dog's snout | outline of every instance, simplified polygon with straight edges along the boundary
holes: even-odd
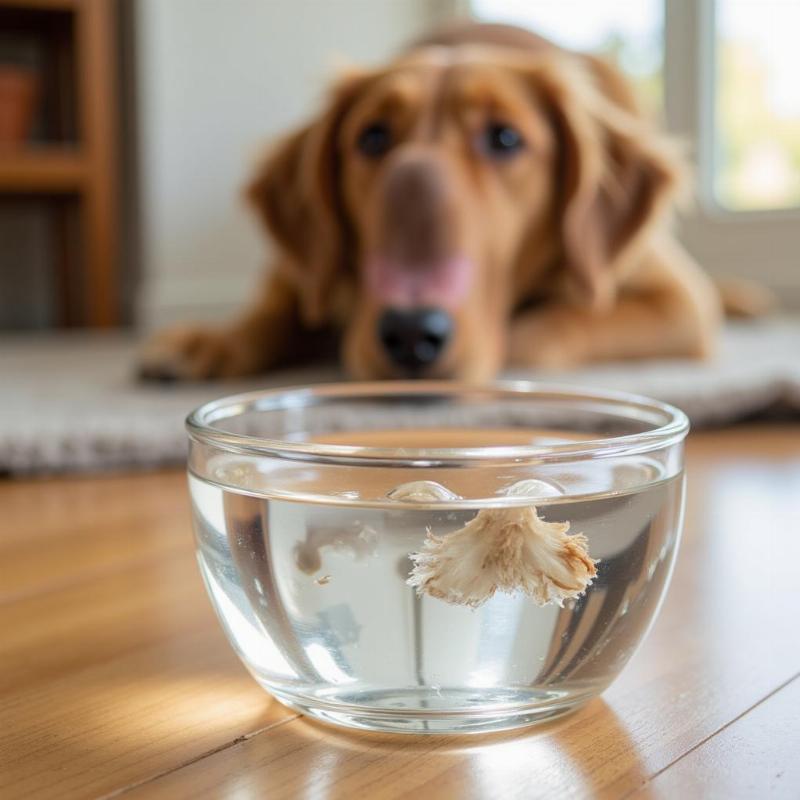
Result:
[[[400,262],[417,267],[436,262],[447,254],[449,242],[448,196],[447,181],[442,164],[433,156],[408,153],[396,159],[387,175],[384,191],[383,218],[383,248],[387,255]]]
[[[405,309],[390,308],[384,311],[379,320],[378,333],[381,344],[394,365],[412,373],[419,371],[434,364],[443,353],[452,333],[453,323],[449,313],[437,308]]]

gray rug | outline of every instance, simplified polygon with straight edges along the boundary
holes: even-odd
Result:
[[[187,449],[182,420],[192,408],[215,397],[261,387],[304,384],[341,379],[341,374],[333,367],[285,371],[247,382],[193,385],[141,385],[131,378],[135,344],[131,338],[80,334],[55,337],[24,337],[0,339],[0,473],[19,474],[154,466],[181,463]],[[696,426],[717,425],[779,409],[800,415],[800,319],[779,319],[733,324],[727,328],[719,357],[709,364],[686,361],[635,362],[594,366],[567,373],[553,374],[512,371],[504,377],[554,380],[563,383],[629,391],[656,397],[682,407]]]

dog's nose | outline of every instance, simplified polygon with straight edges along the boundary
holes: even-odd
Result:
[[[386,352],[394,364],[411,372],[415,372],[433,364],[443,352],[451,336],[453,325],[450,315],[442,309],[436,308],[410,309],[396,309],[390,308],[383,312],[378,322],[378,332],[379,338]]]

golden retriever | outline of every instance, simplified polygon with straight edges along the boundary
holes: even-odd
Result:
[[[416,44],[383,68],[350,74],[338,81],[323,112],[271,150],[246,192],[278,250],[262,293],[241,318],[222,328],[188,326],[162,332],[144,350],[140,368],[146,377],[198,379],[252,375],[337,345],[348,373],[357,378],[448,377],[474,381],[489,379],[506,364],[559,369],[594,360],[668,356],[703,357],[712,350],[721,318],[719,297],[712,283],[669,233],[670,212],[684,171],[674,146],[647,122],[622,75],[597,57],[566,51],[530,32],[508,26],[466,25],[446,30]]]

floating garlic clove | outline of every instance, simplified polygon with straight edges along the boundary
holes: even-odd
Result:
[[[503,494],[508,497],[527,497],[533,500],[537,500],[548,497],[560,496],[564,491],[552,483],[537,479],[523,479],[506,488]]]
[[[510,593],[522,590],[541,606],[551,602],[562,605],[564,600],[576,597],[583,593],[596,575],[596,562],[587,555],[588,540],[583,534],[568,535],[569,523],[551,523],[539,518],[535,505],[521,507],[482,509],[464,528],[444,536],[437,536],[429,530],[421,552],[409,554],[414,566],[407,583],[417,589],[418,594],[427,594],[450,603],[478,607],[499,591]],[[506,491],[509,496],[542,496],[548,484],[532,480],[519,482]],[[553,486],[547,494],[558,493]]]
[[[402,484],[395,487],[386,494],[389,499],[410,502],[429,502],[457,500],[461,497],[446,487],[434,481],[421,480]]]

